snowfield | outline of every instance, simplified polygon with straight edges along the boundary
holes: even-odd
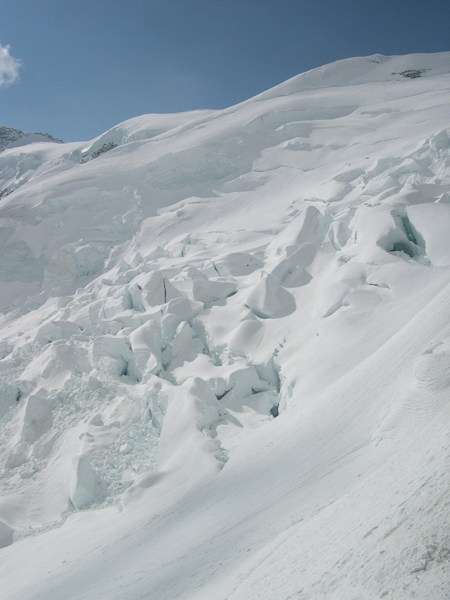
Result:
[[[343,60],[303,74],[227,110],[144,116],[124,122],[90,142],[61,144],[49,141],[13,142],[0,153],[0,600],[444,600],[449,597],[450,235],[450,53],[387,57],[379,55]]]

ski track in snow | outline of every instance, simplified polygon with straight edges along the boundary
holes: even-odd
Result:
[[[450,132],[449,128],[450,53],[390,57],[376,56],[344,60],[310,71],[228,110],[137,117],[117,126],[91,142],[64,144],[44,142],[5,148],[0,154],[0,464],[0,598],[7,600],[211,600],[303,600],[446,599],[450,588],[448,573],[448,418],[450,386]]]

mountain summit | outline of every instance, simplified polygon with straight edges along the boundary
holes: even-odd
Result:
[[[386,57],[379,55],[344,60],[309,71],[231,108],[132,118],[87,142],[21,145],[0,154],[0,465],[0,574],[2,594],[15,600],[223,600],[354,600],[414,598],[444,600],[448,593],[448,438],[450,374],[450,131],[449,127],[450,53]]]
[[[62,140],[45,133],[32,133],[26,132],[13,128],[4,126],[0,126],[0,151],[10,148],[21,146],[36,142],[53,142],[62,143]]]

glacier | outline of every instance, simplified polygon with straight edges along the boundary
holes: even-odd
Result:
[[[450,376],[450,53],[348,58],[302,74],[231,108],[132,118],[88,142],[61,143],[45,133],[35,138],[7,127],[0,157],[0,598],[7,600],[304,600],[447,599],[450,547],[448,520]]]

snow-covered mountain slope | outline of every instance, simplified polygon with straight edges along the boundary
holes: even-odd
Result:
[[[45,133],[32,133],[26,132],[10,127],[0,126],[0,151],[10,148],[28,145],[28,144],[38,142],[51,142],[62,143],[62,140]]]
[[[227,110],[135,117],[87,143],[35,144],[5,150],[0,156],[0,240],[0,351],[0,486],[0,598],[19,600],[312,600],[441,599],[448,598],[448,427],[450,387],[450,53],[391,57],[375,56],[345,60],[308,72]]]

